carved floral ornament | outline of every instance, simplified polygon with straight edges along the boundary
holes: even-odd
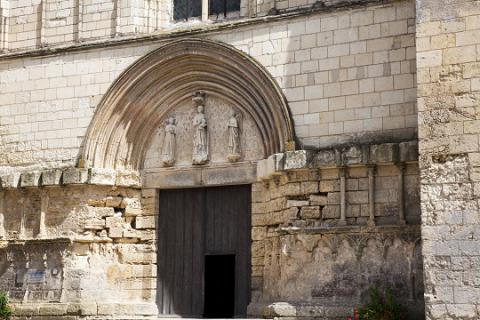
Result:
[[[201,165],[206,164],[209,160],[209,139],[208,120],[205,114],[205,93],[201,92],[197,92],[191,97],[195,108],[195,115],[193,118],[192,125],[194,129],[192,137],[193,144],[192,153],[192,165]],[[227,131],[224,137],[227,137],[228,152],[226,159],[231,162],[236,162],[240,160],[241,156],[241,127],[242,115],[240,111],[234,110],[231,114],[227,124]],[[161,148],[161,160],[164,167],[169,167],[174,166],[176,159],[176,144],[177,126],[178,120],[171,114],[165,122],[164,129],[164,135],[163,144]]]
[[[225,156],[228,161],[239,161],[243,155],[240,142],[242,122],[244,116],[253,121],[258,131],[258,138],[262,145],[263,159],[274,153],[284,152],[294,139],[293,125],[284,95],[275,81],[263,67],[242,52],[228,45],[205,39],[181,39],[168,42],[136,62],[123,73],[119,77],[104,96],[98,107],[86,135],[81,160],[86,167],[137,170],[143,169],[146,154],[159,127],[165,127],[169,134],[170,145],[159,151],[162,155],[161,163],[171,166],[177,156],[174,148],[181,126],[181,118],[171,117],[173,113],[170,107],[192,97],[192,93],[202,90],[205,94],[221,98],[237,109],[236,113],[229,116],[224,140],[228,140]],[[209,133],[208,113],[209,107],[204,105],[202,111],[196,110],[196,159],[192,159],[192,163],[205,163],[212,153],[207,142],[210,140]],[[201,100],[193,100],[194,105]]]

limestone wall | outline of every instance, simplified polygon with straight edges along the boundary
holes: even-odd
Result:
[[[16,307],[15,316],[48,315],[52,316],[77,315],[95,315],[132,314],[143,315],[156,314],[155,298],[156,278],[156,259],[155,230],[156,190],[141,191],[132,189],[77,185],[42,189],[22,189],[1,192],[2,238],[0,242],[0,290],[7,291]]]
[[[478,185],[479,147],[478,140],[479,126],[478,103],[480,87],[480,50],[480,3],[476,1],[457,0],[453,1],[433,0],[417,1],[417,49],[420,158],[422,211],[422,231],[426,295],[427,319],[479,319],[479,290],[478,285],[480,260]]]
[[[423,314],[423,292],[422,261],[420,257],[420,210],[416,142],[406,142],[401,144],[358,145],[315,152],[302,150],[278,154],[260,162],[257,171],[259,181],[252,185],[252,300],[248,312],[253,316],[290,316],[335,319],[344,318],[365,301],[368,289],[373,285],[391,288],[399,301],[409,306],[411,319],[420,319]],[[18,316],[40,315],[54,317],[98,317],[105,319],[115,316],[152,316],[156,315],[156,262],[163,256],[157,256],[157,218],[160,214],[158,190],[95,185],[110,181],[98,172],[90,170],[87,179],[82,176],[83,169],[63,172],[51,181],[52,172],[46,171],[32,178],[28,172],[20,176],[20,187],[4,184],[0,199],[0,290],[9,290]],[[276,165],[272,172],[270,164],[275,157]],[[280,300],[288,305],[277,305]]]
[[[306,146],[322,147],[353,142],[400,141],[414,139],[416,135],[415,57],[413,17],[414,13],[412,0],[379,6],[369,6],[354,10],[315,14],[249,26],[237,26],[228,30],[212,32],[201,35],[232,45],[259,61],[270,73],[286,95],[299,141]],[[0,104],[0,172],[8,172],[15,168],[36,168],[75,165],[93,114],[101,98],[118,76],[139,58],[160,45],[157,41],[130,44],[35,57],[23,56],[0,59],[0,86],[2,93]]]

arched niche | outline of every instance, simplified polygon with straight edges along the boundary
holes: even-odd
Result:
[[[206,99],[206,113],[209,117],[211,105],[215,107],[217,112],[221,112],[221,106],[225,106],[225,112],[233,108],[242,114],[244,123],[255,136],[259,148],[242,160],[258,160],[279,152],[283,152],[286,144],[294,141],[293,126],[285,98],[275,82],[263,67],[240,51],[225,44],[203,39],[182,39],[169,42],[140,59],[122,74],[104,96],[97,109],[88,131],[82,157],[85,167],[141,171],[146,163],[151,167],[152,151],[167,117],[195,108],[191,103],[192,95],[196,92],[204,92]],[[178,163],[181,168],[189,165],[186,163]],[[215,163],[217,158],[216,154],[211,164]],[[221,131],[210,134],[222,135]]]

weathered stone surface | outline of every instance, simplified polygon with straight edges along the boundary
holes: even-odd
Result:
[[[369,147],[365,146],[356,145],[342,150],[341,158],[342,160],[342,164],[347,166],[356,165],[367,163],[368,159],[368,148]]]
[[[110,197],[112,196],[105,198],[105,206],[110,207],[117,208],[121,208],[122,204],[122,197]]]
[[[325,195],[317,195],[313,194],[309,196],[310,204],[315,205],[324,206],[326,205],[328,201],[328,197]]]
[[[310,204],[309,201],[305,200],[287,200],[286,206],[288,207],[286,208],[293,207],[297,207],[308,206]]]
[[[374,145],[370,146],[370,159],[371,163],[394,163],[399,160],[398,153],[398,148],[399,150],[398,144],[388,143],[389,144]]]
[[[302,169],[306,169],[311,167],[312,165],[313,158],[315,154],[313,151],[307,150],[298,150],[296,151],[288,151],[285,153],[284,168],[285,170]]]
[[[401,162],[418,161],[418,144],[415,140],[410,142],[404,142],[399,144],[399,159]]]
[[[265,313],[264,315],[268,316],[279,317],[293,317],[297,316],[296,307],[288,303],[284,302],[277,302],[279,303],[274,303],[270,305],[266,308]]]
[[[115,185],[119,186],[128,187],[139,187],[142,185],[140,175],[136,172],[131,171],[117,170],[116,172],[116,176]]]
[[[89,206],[100,207],[105,207],[106,201],[105,199],[89,199],[87,203]]]
[[[19,187],[20,183],[20,173],[12,173],[12,174],[1,176],[1,180],[2,188],[8,189],[9,188],[15,188]]]
[[[339,165],[340,163],[340,152],[337,150],[332,149],[328,150],[322,150],[318,152],[315,156],[315,158],[314,162],[316,167],[335,167]]]
[[[241,184],[250,183],[256,180],[257,175],[256,170],[256,166],[250,165],[245,166],[240,166],[220,168],[206,168],[201,171],[201,177],[202,185],[207,186],[217,186],[222,185]]]
[[[115,170],[111,169],[91,168],[89,170],[89,183],[96,185],[115,185],[116,179],[116,174]]]
[[[37,187],[41,184],[40,183],[41,172],[37,171],[33,171],[33,172],[22,173],[20,179],[20,187]]]
[[[302,207],[300,210],[300,216],[304,219],[319,219],[321,216],[321,211],[319,207],[320,206],[310,206],[306,207]]]
[[[83,184],[88,182],[89,176],[89,172],[87,169],[77,168],[68,168],[63,170],[63,183],[68,185],[69,184]]]
[[[261,180],[264,179],[269,179],[273,175],[280,172],[284,170],[284,162],[285,156],[282,152],[278,154],[275,154],[270,156],[266,159],[258,161],[257,164],[257,178]]]
[[[142,214],[143,212],[143,210],[138,208],[127,207],[125,210],[125,216],[137,216]]]
[[[57,186],[61,184],[62,182],[62,177],[63,173],[62,170],[58,169],[53,169],[51,170],[45,170],[41,172],[41,177],[42,185],[45,186]]]
[[[155,222],[155,216],[137,216],[135,220],[135,228],[138,229],[153,229],[156,227]]]

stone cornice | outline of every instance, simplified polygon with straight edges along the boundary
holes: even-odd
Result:
[[[381,165],[388,165],[401,163],[418,162],[418,146],[417,141],[407,141],[409,142],[376,144],[369,145],[361,144],[339,147],[317,151],[313,150],[303,150],[289,151],[282,153],[272,155],[266,159],[258,162],[257,167],[257,178],[260,180],[267,180],[284,171],[308,169],[321,169],[362,166]]]
[[[243,183],[251,183],[254,179],[252,175],[256,174],[257,180],[267,180],[285,171],[312,169],[323,169],[345,167],[352,167],[376,165],[394,165],[404,163],[416,163],[418,159],[418,147],[417,140],[399,143],[389,143],[369,145],[354,145],[334,148],[317,151],[311,150],[298,150],[274,154],[266,159],[258,161],[256,170],[252,170],[255,163],[232,166],[221,166],[205,167],[204,170],[210,170],[217,176],[222,169],[229,172],[236,168],[241,170],[234,171],[234,176],[244,172],[248,172]],[[107,169],[101,168],[79,168],[70,167],[62,169],[51,169],[22,172],[17,172],[7,175],[0,176],[0,184],[2,189],[49,187],[69,185],[96,185],[140,188],[144,186],[139,172],[135,171]],[[175,170],[158,170],[150,173],[151,175],[165,178],[165,174],[170,175],[180,172],[190,175],[200,168],[186,167]],[[164,182],[149,187],[172,188],[176,185],[163,185]],[[212,181],[212,185],[220,185],[217,183]],[[186,187],[184,184],[176,187]],[[234,184],[232,181],[226,184]]]
[[[66,185],[78,185],[85,184],[111,186],[139,188],[141,186],[140,175],[136,172],[132,171],[94,168],[89,169],[69,167],[62,169],[52,169],[33,171],[20,173],[20,172],[13,173],[8,175],[4,175],[0,177],[1,189],[31,188],[63,186]]]
[[[53,47],[45,47],[12,52],[0,53],[0,61],[5,60],[32,57],[39,57],[59,55],[64,53],[95,49],[106,47],[112,47],[147,42],[158,42],[187,36],[190,37],[197,35],[201,36],[204,35],[243,27],[254,26],[263,23],[269,23],[289,19],[317,14],[364,7],[368,5],[374,5],[387,4],[405,0],[346,0],[329,6],[327,1],[318,1],[310,7],[296,9],[288,11],[281,11],[276,15],[265,16],[253,18],[248,18],[212,24],[206,24],[173,30],[164,30],[157,33],[137,35],[127,35],[120,38],[108,39],[97,39],[63,46]]]

